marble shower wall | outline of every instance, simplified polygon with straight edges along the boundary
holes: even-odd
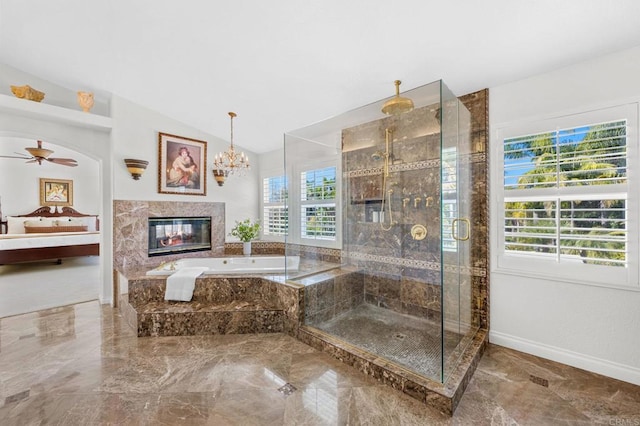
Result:
[[[321,247],[297,244],[287,243],[285,245],[286,256],[299,256],[304,259],[340,264],[341,262],[342,251],[340,249]]]
[[[469,240],[471,257],[470,262],[470,268],[461,272],[461,292],[469,291],[471,295],[471,319],[482,329],[489,330],[489,290],[490,286],[489,265],[489,205],[488,178],[490,169],[488,150],[489,115],[489,93],[488,88],[480,91],[464,95],[459,98],[471,114],[471,145],[472,151],[468,157],[472,183],[471,192],[471,235]],[[445,295],[445,300],[451,295]]]
[[[470,257],[464,267],[458,268],[455,259],[449,259],[450,253],[444,252],[445,258],[441,259],[440,211],[441,189],[440,164],[440,138],[435,106],[421,108],[405,114],[386,118],[343,130],[343,180],[344,260],[362,270],[364,274],[365,302],[404,313],[436,319],[444,312],[439,300],[444,300],[445,312],[456,313],[459,295],[466,295],[467,303],[460,315],[473,325],[488,329],[488,248],[487,175],[488,90],[483,90],[459,98],[470,112],[470,148],[460,152],[461,167],[467,167],[471,181],[471,198],[462,202],[470,204]],[[379,154],[385,152],[385,128],[391,129],[389,175],[384,183],[384,163]],[[446,281],[443,293],[440,281],[442,260],[448,273],[460,274],[460,285]],[[411,229],[416,223],[426,226],[427,237],[419,241],[412,238]],[[385,214],[381,216],[383,197]]]
[[[113,249],[114,257],[114,269],[123,272],[132,267],[149,266],[157,266],[160,262],[175,260],[185,256],[194,257],[204,257],[219,256],[224,254],[225,228],[225,203],[213,202],[188,202],[114,200],[114,245]],[[212,249],[206,251],[151,257],[147,256],[148,244],[148,217],[184,217],[186,216],[211,216],[212,240]]]
[[[304,285],[304,324],[313,326],[332,319],[337,316],[354,308],[363,303],[364,287],[363,275],[359,272],[340,268],[297,280],[296,282]]]

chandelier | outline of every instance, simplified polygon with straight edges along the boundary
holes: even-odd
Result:
[[[238,115],[233,112],[229,112],[231,124],[230,142],[230,146],[228,150],[215,155],[213,173],[219,186],[222,186],[225,177],[235,174],[243,174],[250,166],[248,156],[246,156],[244,152],[236,153],[233,140],[233,119]]]

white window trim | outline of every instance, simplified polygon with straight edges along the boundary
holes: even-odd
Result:
[[[334,243],[338,239],[337,226],[339,219],[337,215],[338,203],[338,191],[337,187],[338,179],[338,168],[336,164],[331,164],[324,167],[319,167],[303,168],[298,174],[298,179],[299,177],[301,187],[299,196],[300,208],[299,207],[300,215],[300,235],[301,241],[308,241],[310,245],[312,241],[316,242],[318,241]],[[335,238],[314,238],[305,236],[302,232],[303,226],[302,226],[305,219],[303,212],[305,207],[315,207],[330,206],[334,207],[335,215]],[[328,168],[335,168],[335,197],[332,199],[322,199],[302,200],[303,191],[302,174],[310,171],[327,169]]]
[[[265,170],[260,172],[260,200],[259,204],[261,223],[261,232],[260,239],[264,241],[283,242],[285,241],[285,235],[278,235],[264,234],[264,210],[265,206],[264,197],[264,179],[269,178],[285,176],[284,170],[280,168],[281,169],[273,169]],[[284,203],[284,207],[289,207],[286,199]],[[291,210],[289,210],[289,217],[291,213]],[[290,227],[289,230],[290,233]]]
[[[492,256],[492,272],[586,285],[590,285],[639,291],[638,272],[640,261],[639,238],[640,223],[639,192],[640,165],[638,147],[638,136],[639,110],[637,102],[622,105],[605,107],[597,109],[535,119],[530,119],[496,126],[493,136],[491,163],[495,165],[491,172],[491,178],[493,195],[491,206],[492,216],[491,225],[496,232],[491,233]],[[627,119],[627,184],[628,264],[626,268],[620,268],[581,264],[577,267],[572,265],[565,265],[512,254],[505,255],[504,246],[504,209],[505,193],[503,181],[504,148],[503,141],[512,137],[580,126],[591,123],[616,120],[623,118]],[[611,188],[612,194],[616,190]]]
[[[441,159],[443,162],[451,156],[452,156],[456,164],[452,165],[454,174],[453,179],[454,189],[445,189],[446,183],[452,182],[444,182],[441,189],[442,217],[441,230],[442,238],[441,245],[444,252],[456,252],[458,249],[458,242],[453,236],[453,223],[455,218],[460,217],[460,211],[458,188],[458,171],[457,167],[458,163],[458,146],[450,146],[442,148],[442,155]],[[451,215],[446,217],[447,210],[444,208],[448,205],[452,206]],[[441,176],[444,181],[445,172],[443,163],[443,167],[441,171]]]
[[[289,234],[287,238],[287,242],[303,245],[341,249],[342,245],[342,219],[341,204],[342,194],[341,190],[342,182],[341,162],[338,156],[334,158],[326,158],[295,164],[291,169],[293,176],[287,176],[290,184],[289,201],[289,216],[291,220],[292,212],[294,212],[295,221],[289,221]],[[307,238],[303,238],[301,234],[301,209],[302,205],[301,198],[301,173],[307,171],[326,168],[329,167],[336,167],[336,196],[335,200],[336,216],[336,236],[335,240],[330,240]],[[327,201],[322,200],[318,200],[317,205]]]

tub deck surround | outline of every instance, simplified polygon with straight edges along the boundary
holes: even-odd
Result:
[[[166,275],[146,275],[148,270],[142,267],[130,268],[120,273],[127,279],[128,292],[119,296],[119,307],[128,322],[137,332],[139,336],[153,336],[248,333],[283,331],[295,336],[297,328],[303,322],[305,286],[337,276],[353,274],[355,270],[348,268],[342,269],[336,264],[328,262],[301,262],[298,274],[301,283],[289,282],[284,274],[278,274],[204,275],[197,277],[192,302],[165,301]]]
[[[128,279],[128,293],[120,296],[120,308],[128,322],[136,331],[138,336],[178,336],[212,334],[234,334],[251,333],[290,332],[298,327],[302,286],[285,283],[258,276],[217,276],[209,275],[197,277],[192,302],[165,301],[166,276],[146,276]]]

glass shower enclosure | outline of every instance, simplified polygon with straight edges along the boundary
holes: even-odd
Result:
[[[286,255],[302,255],[307,274],[290,280],[305,284],[305,304],[304,327],[385,360],[422,377],[443,383],[455,368],[465,348],[473,338],[479,323],[472,305],[471,255],[469,242],[473,235],[471,212],[472,186],[468,164],[471,153],[470,113],[441,80],[392,97],[375,102],[304,128],[285,134],[285,173],[288,184],[288,234],[286,238]],[[330,281],[309,279],[319,274],[331,278],[331,285],[319,285]],[[339,253],[338,262],[327,262],[327,254]]]

